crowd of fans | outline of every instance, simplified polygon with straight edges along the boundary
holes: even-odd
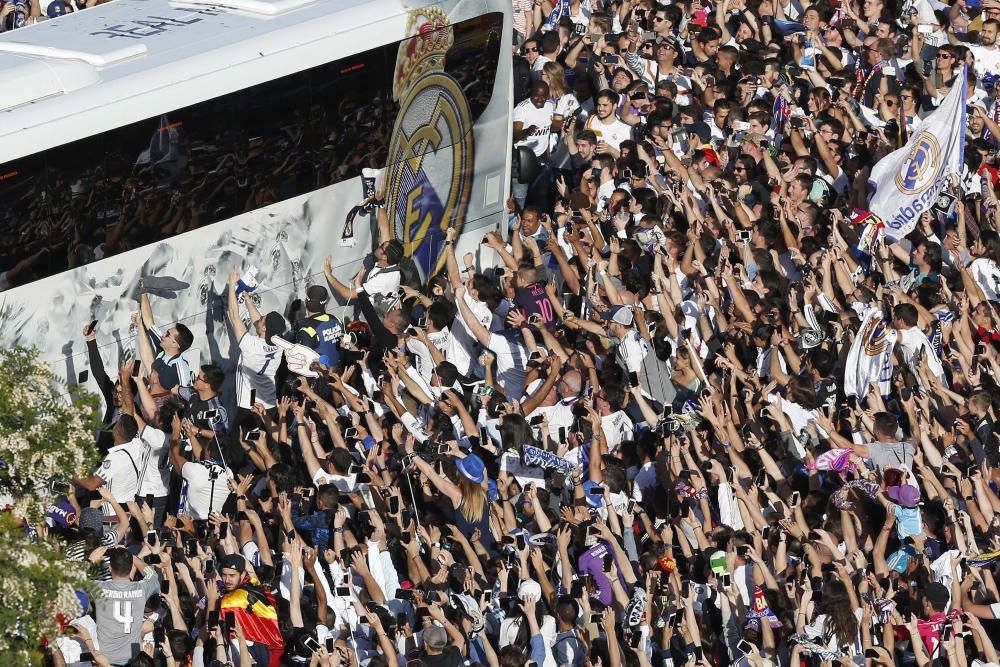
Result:
[[[516,0],[514,146],[531,151],[513,188],[509,235],[487,234],[482,252],[456,255],[454,229],[447,234],[445,270],[421,282],[379,207],[379,238],[365,270],[343,283],[327,263],[326,283],[309,286],[300,322],[258,311],[233,266],[227,298],[230,332],[240,352],[232,367],[187,368],[181,355],[197,337],[184,325],[160,329],[146,294],[134,319],[138,334],[133,359],[106,375],[89,325],[92,373],[107,401],[104,461],[92,477],[76,479],[50,530],[65,535],[67,558],[90,559],[101,595],[79,595],[85,612],[48,646],[55,664],[487,667],[667,667],[685,665],[997,665],[1000,531],[1000,390],[1000,252],[995,74],[1000,71],[999,2],[788,2],[729,0],[699,5]],[[865,187],[873,163],[904,142],[968,66],[969,114],[964,170],[905,240],[866,245]],[[871,384],[856,387],[857,343],[885,348],[887,363]],[[340,321],[334,303],[356,307],[358,321]],[[235,376],[235,397],[219,395],[228,374]]]

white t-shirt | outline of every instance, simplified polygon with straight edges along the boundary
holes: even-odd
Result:
[[[446,359],[455,365],[459,373],[463,375],[468,375],[472,367],[473,356],[478,350],[478,342],[464,321],[461,309],[457,309],[450,338],[447,346]],[[494,315],[485,302],[476,301],[467,291],[463,296],[465,302],[477,320],[489,331]]]
[[[974,56],[975,60],[975,72],[980,78],[987,73],[995,75],[1000,73],[1000,49],[995,44],[993,48],[988,48],[981,45],[967,45]]]
[[[238,406],[245,409],[251,409],[251,390],[255,391],[254,402],[262,404],[266,408],[275,407],[277,398],[274,378],[281,361],[282,352],[280,348],[269,344],[263,339],[248,331],[239,340],[240,357],[236,385]]]
[[[597,137],[598,141],[603,141],[616,150],[619,150],[621,143],[626,140],[631,139],[632,133],[632,127],[615,117],[611,124],[606,124],[595,115],[591,115],[586,122],[586,128],[592,130]]]
[[[555,104],[551,101],[546,101],[541,108],[537,108],[529,98],[520,103],[513,109],[513,122],[521,121],[524,130],[534,125],[536,129],[524,139],[515,143],[515,148],[526,147],[531,149],[537,156],[541,157],[545,155],[548,148],[553,113],[555,112]]]
[[[117,502],[123,504],[134,501],[138,492],[140,469],[144,444],[136,438],[127,443],[110,448],[101,465],[94,474],[104,481],[104,486],[110,491]],[[105,504],[105,516],[114,514],[109,505]]]
[[[317,488],[327,484],[332,484],[342,493],[347,494],[354,492],[356,485],[356,475],[351,474],[346,476],[330,474],[322,470],[317,470],[313,478],[313,483]]]
[[[496,378],[503,388],[507,397],[511,399],[521,399],[525,382],[527,358],[528,354],[526,348],[514,339],[516,335],[492,333],[490,336],[488,348],[496,355]]]
[[[139,464],[140,474],[140,481],[137,495],[143,497],[150,495],[159,498],[168,495],[170,482],[169,445],[169,437],[165,432],[148,425],[139,433],[139,439],[142,444],[142,456]]]
[[[181,476],[187,484],[185,508],[186,514],[196,520],[207,520],[211,512],[219,513],[231,492],[227,481],[233,479],[233,474],[229,469],[217,464],[205,462],[186,462],[181,469]],[[213,482],[211,478],[212,474],[219,475]]]

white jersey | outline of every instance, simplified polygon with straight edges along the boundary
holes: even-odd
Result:
[[[136,499],[139,486],[140,466],[144,445],[139,439],[135,438],[130,442],[110,448],[105,458],[95,474],[104,481],[104,487],[110,491],[117,502],[123,505]],[[114,515],[109,505],[105,504],[104,512],[106,516]]]
[[[150,495],[158,498],[168,496],[170,483],[169,444],[169,438],[165,432],[148,425],[139,433],[139,440],[142,444],[141,460],[139,464],[140,477],[137,495],[143,497]]]
[[[266,408],[274,407],[277,399],[275,381],[275,374],[281,362],[282,351],[277,347],[269,344],[263,339],[247,331],[240,339],[239,346],[241,351],[236,386],[238,407],[251,409],[251,390],[255,390],[254,402],[262,404]]]
[[[188,516],[196,520],[207,520],[211,512],[219,513],[231,492],[227,481],[234,479],[230,470],[218,464],[206,462],[186,462],[181,469],[181,475],[187,485],[186,489],[185,510]]]
[[[609,415],[602,417],[602,430],[606,439],[609,452],[613,454],[622,442],[633,440],[634,430],[634,425],[631,419],[623,411],[619,410]]]
[[[468,375],[473,367],[473,354],[478,355],[479,346],[477,340],[464,321],[460,308],[456,313],[451,330],[451,334],[445,356],[447,360],[454,364],[461,375]],[[492,327],[493,313],[484,302],[476,301],[467,291],[462,298],[477,320],[488,330]]]
[[[615,117],[611,123],[606,124],[595,115],[589,117],[585,125],[587,129],[592,130],[595,134],[598,140],[604,142],[615,150],[619,150],[620,146],[623,141],[631,139],[632,135],[632,127]]]

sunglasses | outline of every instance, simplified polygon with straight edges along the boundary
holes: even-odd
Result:
[[[656,23],[666,20],[665,18],[658,16],[654,16],[652,19],[653,22]]]
[[[541,48],[537,47],[531,47],[529,48],[525,48],[525,53],[539,53]]]
[[[937,59],[953,59],[954,57],[953,55],[946,53],[939,53],[936,55]]]

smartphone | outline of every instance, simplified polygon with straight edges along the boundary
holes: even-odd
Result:
[[[219,524],[219,533],[220,539],[224,540],[227,539],[229,526],[228,522],[224,522]]]
[[[593,624],[600,625],[602,618],[602,614],[592,612],[590,618],[590,623]]]
[[[437,448],[437,454],[442,455],[447,454],[450,450],[450,446],[447,444],[440,444]]]
[[[864,658],[879,658],[879,652],[875,649],[867,649],[864,653]]]
[[[139,372],[141,369],[141,363],[138,363],[138,362],[133,365],[131,373],[131,377],[135,378],[139,376]]]
[[[210,611],[208,615],[207,625],[211,628],[217,626],[219,623],[219,611]]]
[[[638,372],[629,372],[629,380],[630,386],[635,387],[640,387]]]
[[[681,591],[681,597],[685,599],[689,596],[690,592],[690,582],[686,580],[682,582]]]
[[[208,409],[203,414],[203,419],[209,422],[213,422],[217,420],[219,416],[219,411],[216,409]]]
[[[334,648],[335,644],[335,640],[333,636],[328,636],[325,641],[326,650],[328,654],[332,654],[335,649]]]
[[[215,563],[214,559],[206,559],[204,566],[204,574],[207,576],[214,574],[215,568]]]
[[[795,491],[791,493],[790,502],[790,507],[795,508],[799,505],[800,499],[800,492]]]
[[[259,428],[254,428],[247,432],[245,436],[245,440],[252,442],[258,442],[262,434]]]
[[[770,534],[770,526],[767,526],[762,529],[762,533],[761,536],[763,541],[767,542],[769,538]]]
[[[752,650],[752,645],[745,640],[741,640],[737,645],[738,650],[745,655],[750,655]]]
[[[250,389],[249,400],[249,404],[251,408],[256,404],[256,391],[255,387]]]
[[[388,499],[388,509],[390,514],[397,514],[399,511],[399,498],[396,496],[390,496]]]
[[[558,427],[558,439],[559,443],[566,443],[566,427]]]
[[[166,579],[161,580],[160,589],[161,594],[165,595],[169,595],[169,588],[170,581]]]
[[[979,470],[978,466],[973,465],[968,467],[966,472],[966,476],[970,478],[974,476]]]
[[[529,420],[529,424],[533,426],[537,426],[543,423],[545,419],[545,415],[538,415],[533,417]]]
[[[720,581],[723,587],[727,588],[731,586],[731,574],[727,572],[720,574]]]
[[[523,533],[516,535],[516,546],[519,551],[526,549],[526,541]]]
[[[230,628],[235,628],[235,612],[225,612],[224,617],[224,621],[226,626]]]
[[[146,533],[146,542],[150,545],[155,545],[157,542],[157,533],[153,530],[151,530]]]
[[[188,558],[192,558],[196,557],[197,553],[197,541],[194,539],[188,539],[185,543],[185,554]]]
[[[307,635],[302,640],[302,645],[311,652],[314,653],[319,651],[321,647],[317,639],[310,635]]]
[[[629,637],[629,644],[632,649],[638,649],[641,644],[642,638],[642,633],[638,629],[632,632]]]
[[[595,486],[588,489],[589,495],[597,497],[603,497],[604,493],[604,487]]]
[[[604,571],[609,570],[612,566],[613,560],[613,556],[609,553],[603,557],[603,567]]]
[[[355,439],[358,435],[358,431],[356,427],[350,426],[345,429],[344,436],[347,439]]]
[[[952,633],[953,628],[950,622],[945,622],[942,629],[940,642],[945,642],[949,641]]]

